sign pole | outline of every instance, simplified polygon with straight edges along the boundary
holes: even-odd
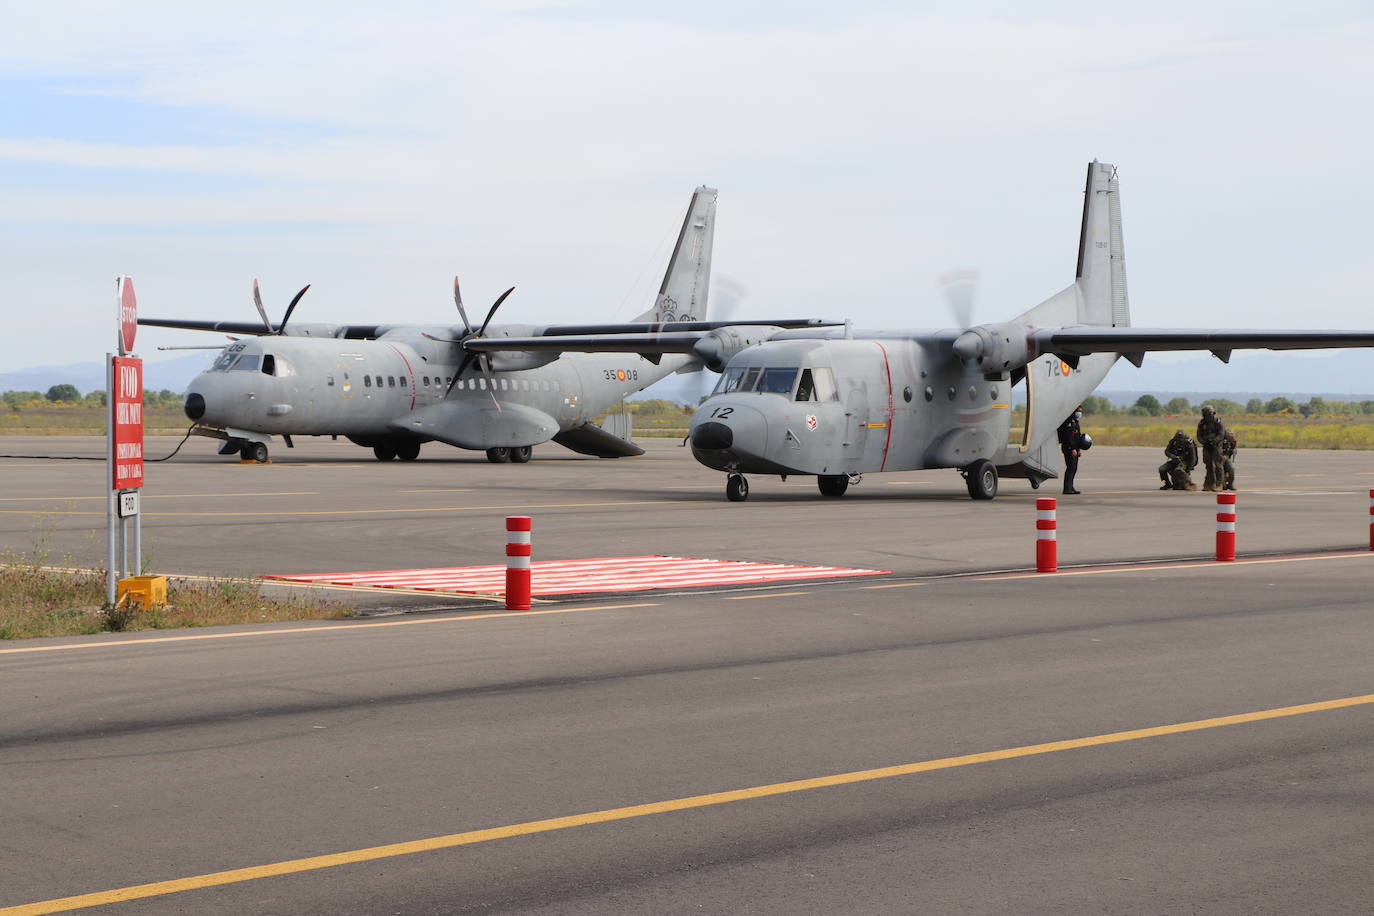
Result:
[[[107,451],[107,527],[108,547],[107,600],[112,607],[117,599],[118,581],[130,575],[130,552],[132,548],[134,569],[141,570],[141,521],[139,509],[139,493],[143,483],[143,449],[144,445],[142,360],[132,354],[137,326],[137,305],[131,277],[117,277],[118,355],[107,354],[107,396],[108,418]]]
[[[106,471],[105,484],[107,500],[107,564],[106,591],[107,605],[113,607],[116,597],[116,492],[111,486],[114,476],[114,429],[115,423],[114,398],[114,354],[106,353],[106,406],[107,418]]]

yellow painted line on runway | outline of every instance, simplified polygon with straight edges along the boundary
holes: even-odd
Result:
[[[0,655],[65,651],[192,641],[228,639],[289,634],[325,632],[444,623],[460,623],[485,620],[579,613],[585,612],[653,607],[658,603],[636,603],[586,607],[568,607],[539,610],[504,612],[346,624],[320,625],[261,630],[117,640],[98,642],[63,644],[0,649]]]
[[[874,585],[861,586],[861,588],[870,590],[918,587],[928,584],[927,582],[905,582],[903,583],[889,583]]]
[[[1106,745],[1374,704],[1374,694],[1345,698],[1044,743],[778,783],[539,820],[267,864],[56,899],[0,909],[0,916],[35,916],[347,865],[599,824],[948,769]]]
[[[145,513],[150,517],[163,518],[180,518],[203,517],[215,518],[238,517],[317,516],[340,516],[378,514],[403,514],[449,512],[490,511],[610,507],[673,504],[683,504],[683,500],[642,500],[552,504],[465,506],[357,509],[202,512],[168,512],[162,511]],[[58,510],[0,509],[0,514],[31,514],[85,516],[105,516],[104,512],[77,510]]]
[[[967,577],[987,581],[1034,578],[1052,578],[1058,576],[1076,576],[1192,569],[1216,570],[1229,567],[1346,559],[1360,559],[1374,557],[1374,552],[1354,550],[1344,553],[1299,556],[1293,557],[1267,557],[1226,561],[1202,560],[1155,564],[1130,565],[1111,567],[1096,567],[1085,569],[1063,569],[1053,573],[1022,572],[996,575],[983,575],[973,574]]]
[[[788,592],[735,596],[727,596],[725,600],[749,600],[773,598],[794,597],[812,594],[808,591],[794,591]]]
[[[217,498],[236,498],[319,495],[319,491],[284,491],[282,492],[233,493],[158,494],[145,493],[141,495],[141,500],[158,499]],[[61,496],[0,497],[0,501],[35,501],[106,500],[107,496],[78,496],[64,495]]]

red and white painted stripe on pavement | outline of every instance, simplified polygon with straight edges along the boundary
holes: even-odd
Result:
[[[888,570],[796,565],[657,556],[586,559],[571,561],[536,561],[531,563],[531,593],[535,595],[579,594],[697,587],[888,574]],[[267,575],[262,578],[304,583],[498,595],[504,594],[507,566],[493,566],[308,574]]]

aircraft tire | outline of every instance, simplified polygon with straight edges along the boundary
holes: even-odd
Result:
[[[532,446],[523,446],[521,447],[514,447],[510,449],[510,461],[514,463],[527,463],[532,457]]]
[[[402,461],[408,462],[417,460],[419,456],[421,447],[421,443],[415,442],[408,442],[396,447],[395,451],[398,458]]]
[[[976,500],[991,500],[996,496],[998,488],[998,477],[996,468],[989,460],[981,459],[969,465],[965,470],[966,483],[970,497]]]
[[[269,459],[269,452],[265,443],[259,442],[249,442],[244,445],[241,454],[246,457],[258,463],[263,464],[268,463]]]
[[[378,445],[373,447],[374,456],[380,461],[389,461],[394,460],[397,456],[397,451],[394,447],[387,445]]]
[[[850,481],[846,475],[818,475],[817,480],[819,492],[825,497],[839,497],[845,495]]]
[[[749,493],[749,486],[746,478],[742,475],[737,474],[733,474],[727,477],[726,488],[727,500],[738,502],[747,500]]]
[[[506,463],[511,461],[511,449],[507,447],[495,447],[486,450],[486,455],[489,462],[496,463]]]

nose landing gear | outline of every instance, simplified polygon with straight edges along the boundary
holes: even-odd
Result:
[[[747,480],[742,474],[732,473],[727,477],[726,488],[726,495],[728,500],[737,502],[747,500],[749,492],[749,485]]]

